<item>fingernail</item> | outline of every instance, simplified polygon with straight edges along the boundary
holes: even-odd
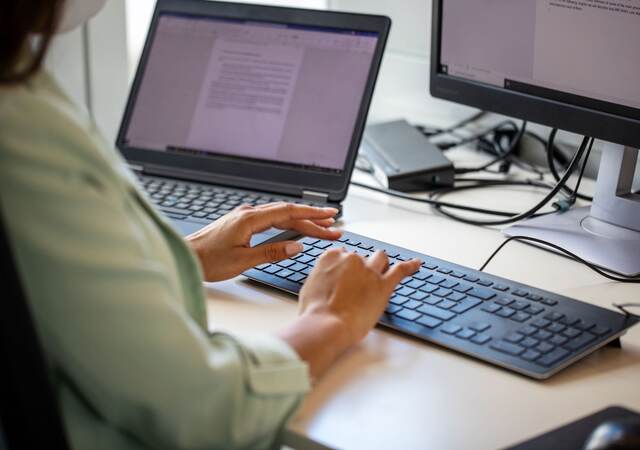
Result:
[[[322,209],[327,212],[331,212],[335,214],[339,213],[338,212],[338,209],[330,207],[327,207]]]
[[[299,253],[303,250],[303,245],[299,243],[295,242],[296,243],[290,243],[286,245],[285,249],[286,255],[291,256],[295,255]]]

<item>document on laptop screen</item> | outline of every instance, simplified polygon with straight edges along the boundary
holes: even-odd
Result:
[[[350,145],[378,39],[376,34],[267,23],[206,19],[167,15],[160,18],[126,135],[128,144],[135,147],[159,150],[186,151],[272,161],[336,171],[342,170]]]

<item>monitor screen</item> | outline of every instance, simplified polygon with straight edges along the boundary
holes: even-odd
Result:
[[[442,2],[440,59],[439,72],[463,79],[501,87],[505,89],[638,119],[640,111],[640,2],[636,0],[473,0],[447,0]]]
[[[169,14],[162,14],[151,40],[149,55],[123,140],[129,147],[167,152],[182,152],[219,157],[258,160],[331,172],[343,172],[379,37],[374,33],[272,23]]]

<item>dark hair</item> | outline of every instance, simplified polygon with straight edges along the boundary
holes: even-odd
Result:
[[[11,84],[26,81],[40,69],[53,35],[57,29],[65,0],[1,0],[0,5],[0,84]],[[33,45],[31,36],[38,34],[37,41]]]

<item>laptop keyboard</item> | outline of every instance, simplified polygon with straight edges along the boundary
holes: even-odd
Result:
[[[325,204],[298,199],[266,195],[238,189],[191,183],[138,174],[139,180],[153,203],[166,215],[174,219],[185,219],[196,223],[207,224],[218,219],[242,204],[247,204],[255,206],[280,201],[285,201],[321,207],[328,206]]]
[[[546,378],[617,337],[638,321],[612,311],[424,255],[351,233],[345,232],[338,241],[325,241],[307,237],[299,239],[305,250],[296,257],[273,264],[263,264],[245,273],[248,278],[297,294],[300,290],[320,255],[329,248],[341,247],[367,257],[377,250],[385,250],[391,265],[416,257],[424,261],[420,270],[404,280],[396,289],[379,324],[458,351],[537,379]]]

